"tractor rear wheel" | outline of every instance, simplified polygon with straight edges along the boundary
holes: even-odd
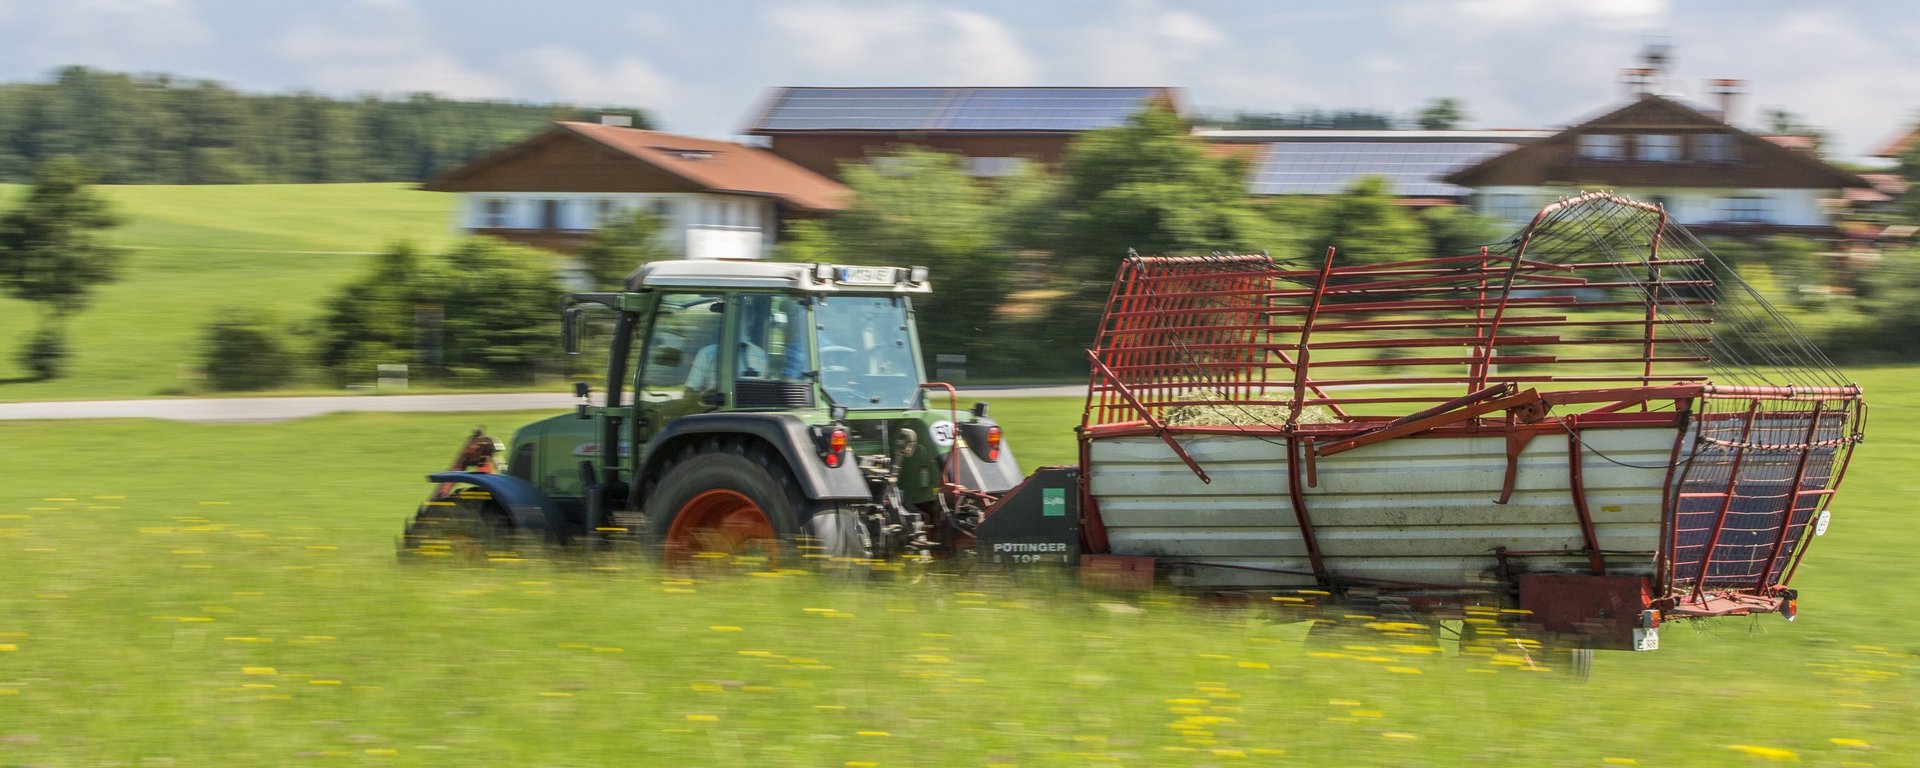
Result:
[[[800,513],[806,501],[787,469],[765,453],[730,441],[711,441],[681,453],[661,472],[661,478],[648,500],[653,538],[665,563],[679,566],[697,559],[763,559],[770,567],[792,557],[791,543],[800,531]]]
[[[790,567],[810,564],[821,556],[839,562],[865,558],[867,549],[853,513],[830,504],[816,504],[807,499],[785,464],[772,452],[734,440],[713,440],[684,451],[664,467],[648,501],[652,538],[659,554],[668,565],[683,565],[696,560],[727,560],[770,567]]]

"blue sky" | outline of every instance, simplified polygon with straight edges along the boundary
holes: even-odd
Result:
[[[1388,0],[1342,3],[1202,0],[988,0],[942,3],[907,0],[703,0],[696,2],[421,0],[0,0],[0,79],[31,79],[67,63],[215,79],[247,90],[311,89],[331,93],[434,91],[454,96],[617,104],[649,108],[665,129],[716,137],[732,133],[770,87],[782,85],[1171,85],[1185,88],[1191,105],[1205,109],[1363,108],[1407,115],[1432,96],[1464,98],[1475,128],[1565,125],[1622,99],[1616,73],[1652,35],[1675,47],[1674,92],[1700,98],[1706,78],[1744,78],[1752,91],[1734,116],[1751,124],[1765,107],[1788,108],[1833,134],[1842,157],[1865,152],[1920,116],[1920,6],[1895,0],[1830,3],[1712,0]]]

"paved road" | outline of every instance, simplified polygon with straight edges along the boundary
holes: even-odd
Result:
[[[338,412],[461,412],[571,409],[576,401],[567,392],[533,393],[229,398],[168,399],[0,403],[0,420],[37,420],[147,418],[189,422],[268,422],[290,420]],[[978,399],[1066,396],[1084,396],[1085,385],[1019,387],[989,387],[961,390],[963,407]]]

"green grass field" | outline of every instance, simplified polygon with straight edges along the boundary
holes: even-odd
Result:
[[[38,320],[35,305],[0,297],[0,401],[148,397],[189,391],[194,382],[180,380],[182,367],[197,364],[202,325],[221,307],[246,305],[270,308],[288,323],[317,318],[323,299],[360,270],[370,254],[402,241],[430,250],[445,246],[452,239],[451,195],[418,191],[400,184],[334,184],[330,185],[108,186],[98,188],[125,218],[125,225],[111,231],[110,240],[128,248],[120,280],[100,287],[89,307],[69,320],[75,358],[69,375],[51,382],[29,382],[15,354]],[[0,185],[0,211],[11,207],[24,188]]]
[[[504,432],[536,414],[341,416],[276,425],[184,425],[154,422],[0,423],[0,563],[0,764],[63,765],[1087,765],[1749,765],[1788,760],[1810,765],[1912,765],[1920,761],[1920,619],[1911,613],[1913,529],[1903,500],[1920,496],[1920,477],[1907,469],[1920,412],[1912,368],[1866,371],[1875,416],[1828,535],[1816,543],[1797,582],[1804,598],[1798,623],[1767,617],[1668,626],[1657,654],[1598,653],[1591,682],[1526,669],[1520,660],[1437,655],[1429,644],[1371,634],[1309,645],[1285,607],[1207,608],[1175,595],[1109,596],[983,577],[853,586],[796,573],[771,576],[663,574],[629,558],[529,560],[468,569],[395,562],[395,535],[465,430],[480,421]],[[994,405],[1027,467],[1071,462],[1078,400],[1005,400]]]

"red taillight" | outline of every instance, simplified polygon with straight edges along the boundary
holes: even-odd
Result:
[[[825,464],[830,468],[836,468],[841,465],[847,444],[847,433],[845,429],[836,428],[828,435],[827,450],[823,456]]]
[[[1002,440],[1002,432],[1000,428],[996,426],[991,426],[987,431],[986,441],[987,445],[987,453],[986,458],[990,461],[997,461],[1001,446]]]

